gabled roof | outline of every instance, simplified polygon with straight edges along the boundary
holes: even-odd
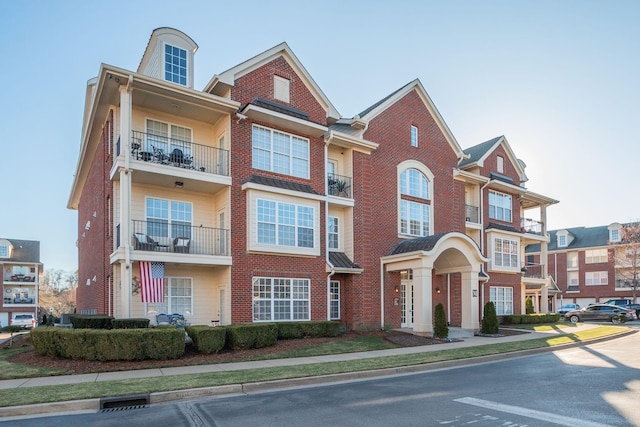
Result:
[[[202,91],[206,92],[221,95],[235,85],[235,80],[270,62],[279,57],[283,57],[295,71],[297,75],[301,78],[314,96],[327,112],[327,117],[332,123],[340,118],[340,114],[301,63],[285,41],[282,43],[239,64],[225,71],[218,75],[214,75]]]
[[[368,122],[386,110],[414,90],[422,100],[441,131],[458,158],[462,158],[465,156],[461,147],[442,117],[425,89],[419,79],[415,79],[406,85],[395,91],[366,109],[359,114],[359,118]]]
[[[609,233],[608,226],[597,226],[595,227],[580,227],[568,228],[557,230],[552,230],[548,232],[550,239],[547,249],[549,252],[554,251],[568,251],[580,249],[603,247],[608,246],[609,240]],[[557,236],[558,232],[565,230],[574,237],[567,246],[558,247],[558,241]],[[540,252],[540,244],[526,246],[526,253],[533,253]]]
[[[517,158],[506,138],[504,135],[503,135],[466,149],[463,151],[468,158],[461,161],[458,165],[460,169],[465,170],[471,169],[477,167],[483,167],[485,161],[491,154],[495,150],[500,146],[503,146],[511,162],[514,166],[517,172],[521,182],[526,182],[527,178],[524,169],[524,163]]]

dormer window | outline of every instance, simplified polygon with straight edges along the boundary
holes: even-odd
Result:
[[[8,258],[9,256],[9,247],[6,245],[1,245],[0,243],[0,258]]]
[[[618,223],[614,223],[608,226],[609,236],[609,242],[614,243],[620,243],[622,239],[622,225]]]
[[[558,238],[558,246],[561,247],[565,247],[567,246],[567,242],[566,235],[559,235]]]
[[[185,86],[187,85],[187,51],[185,50],[169,44],[165,44],[165,56],[164,54],[165,62],[165,80]]]
[[[274,76],[274,99],[287,103],[291,102],[290,101],[290,81],[287,79],[278,76]]]

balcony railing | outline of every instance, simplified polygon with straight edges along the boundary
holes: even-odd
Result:
[[[133,160],[153,163],[219,175],[229,176],[229,151],[210,146],[202,145],[191,142],[155,135],[138,131],[132,131],[132,137],[128,148]],[[120,155],[120,139],[116,146],[117,155]]]
[[[335,174],[328,174],[328,189],[329,195],[347,198],[352,198],[352,178]]]
[[[521,229],[523,233],[542,235],[543,223],[532,219],[525,218],[521,218]]]
[[[479,207],[471,205],[465,205],[465,218],[466,222],[479,223]]]
[[[527,264],[522,267],[521,272],[522,272],[522,276],[526,278],[530,278],[543,279],[543,264]]]
[[[135,250],[147,251],[220,256],[230,256],[230,230],[205,227],[195,227],[180,223],[169,223],[165,221],[143,221],[133,220],[131,243]]]

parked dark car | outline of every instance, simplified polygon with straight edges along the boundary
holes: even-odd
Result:
[[[609,321],[615,324],[628,320],[633,320],[633,314],[632,310],[626,308],[613,305],[603,304],[593,304],[579,310],[570,311],[565,314],[565,318],[573,323],[585,321]]]
[[[578,310],[582,307],[578,304],[568,303],[570,304],[563,304],[557,311],[558,314],[564,315],[569,312]]]
[[[633,310],[631,311],[635,311],[636,316],[640,321],[640,304],[634,304],[632,300],[630,299],[621,298],[619,299],[611,299],[607,301],[603,302],[603,304],[609,304],[627,308]]]

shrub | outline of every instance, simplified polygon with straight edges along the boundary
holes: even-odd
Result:
[[[443,304],[442,303],[438,303],[435,308],[434,317],[434,332],[433,334],[435,338],[447,338],[449,330],[447,324],[446,316]]]
[[[69,318],[71,323],[75,329],[111,329],[114,318],[110,316],[100,315],[74,315]]]
[[[485,304],[483,312],[483,317],[481,331],[484,334],[496,334],[499,332],[498,321],[495,309],[495,306],[493,302],[490,301]]]
[[[278,339],[297,339],[307,337],[334,337],[340,334],[340,324],[335,321],[304,321],[302,322],[280,322],[276,324],[278,331]]]
[[[257,323],[255,324],[240,324],[227,326],[227,346],[233,350],[238,350],[254,348],[259,348],[276,344],[278,333],[277,325],[273,323]]]
[[[226,341],[226,327],[212,327],[204,325],[198,326],[186,326],[185,329],[187,333],[192,340],[197,351],[210,354],[213,353],[217,354],[218,352],[224,348]]]
[[[143,329],[149,327],[150,320],[146,318],[131,318],[127,319],[113,319],[112,324],[113,329]]]
[[[116,329],[112,330],[80,329],[72,329],[52,327],[44,327],[34,329],[31,336],[35,351],[42,355],[75,359],[107,361],[108,360],[133,360],[156,359],[161,360],[178,358],[184,354],[184,331],[176,328],[172,329]]]
[[[529,296],[528,296],[525,301],[525,308],[526,314],[533,314],[534,312],[533,302],[531,297]]]
[[[557,323],[560,319],[562,315],[555,313],[542,313],[540,314],[516,315],[507,315],[503,316],[503,323],[512,325],[521,324],[536,324],[553,323]]]

